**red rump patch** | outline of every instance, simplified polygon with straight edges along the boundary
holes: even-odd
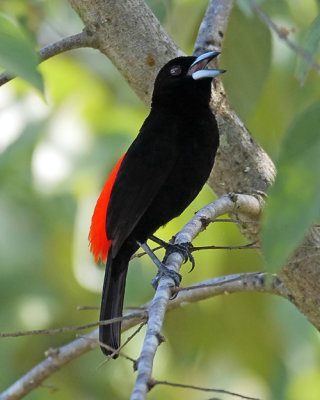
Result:
[[[93,215],[89,234],[90,250],[94,257],[95,262],[99,262],[98,261],[100,257],[101,263],[105,263],[107,258],[109,249],[113,241],[107,238],[106,229],[106,215],[112,188],[122,161],[125,155],[125,153],[120,159],[114,168],[106,182],[96,204]]]

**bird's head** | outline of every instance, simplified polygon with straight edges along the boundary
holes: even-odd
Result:
[[[152,104],[157,106],[166,105],[170,104],[173,108],[178,107],[181,102],[185,103],[189,101],[195,105],[204,103],[208,104],[210,100],[211,86],[212,79],[222,74],[226,70],[218,69],[206,69],[209,62],[220,54],[217,50],[203,54],[198,57],[191,56],[183,57],[179,57],[171,60],[163,66],[156,77],[152,99]]]

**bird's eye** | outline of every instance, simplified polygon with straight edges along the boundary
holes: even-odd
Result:
[[[174,66],[170,69],[170,74],[173,76],[179,76],[181,73],[181,67],[178,65]]]

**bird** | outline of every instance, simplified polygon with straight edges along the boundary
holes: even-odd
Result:
[[[215,157],[219,144],[219,133],[216,119],[209,106],[211,96],[212,80],[226,71],[221,69],[207,69],[207,64],[221,53],[217,51],[211,51],[198,56],[183,56],[172,59],[163,66],[155,79],[150,111],[136,138],[118,162],[107,180],[98,199],[93,213],[89,235],[90,249],[96,262],[106,263],[100,313],[100,322],[122,316],[126,278],[130,258],[137,250],[157,229],[182,213],[198,194],[206,182],[213,167]],[[118,357],[112,349],[118,349],[120,345],[121,321],[106,325],[99,325],[99,337],[102,352],[107,356]]]

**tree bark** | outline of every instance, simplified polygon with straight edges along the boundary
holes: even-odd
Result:
[[[151,99],[153,83],[157,73],[164,63],[178,55],[184,54],[167,34],[159,22],[143,0],[128,0],[124,1],[110,0],[69,0],[72,6],[83,20],[87,34],[95,36],[95,46],[112,61],[128,83],[144,103],[149,106]]]
[[[87,34],[95,37],[95,47],[107,56],[119,70],[128,83],[145,104],[149,107],[154,79],[160,67],[170,59],[183,54],[183,53],[165,31],[145,3],[141,0],[124,0],[120,2],[116,0],[69,0],[71,4],[83,21]],[[255,194],[263,206],[263,194],[274,180],[275,174],[275,168],[269,157],[254,139],[232,109],[229,103],[221,81],[216,80],[212,98],[212,108],[218,121],[221,138],[220,145],[214,168],[208,182],[210,186],[218,196],[231,192]],[[280,276],[289,291],[291,300],[304,315],[319,329],[320,325],[320,315],[318,306],[320,302],[320,274],[318,250],[320,239],[318,230],[313,230],[307,239],[308,250],[303,246],[293,258],[280,272]],[[251,239],[257,237],[259,230],[255,227],[250,230],[246,226],[241,228],[245,235]],[[201,46],[197,46],[197,53],[201,52]]]

